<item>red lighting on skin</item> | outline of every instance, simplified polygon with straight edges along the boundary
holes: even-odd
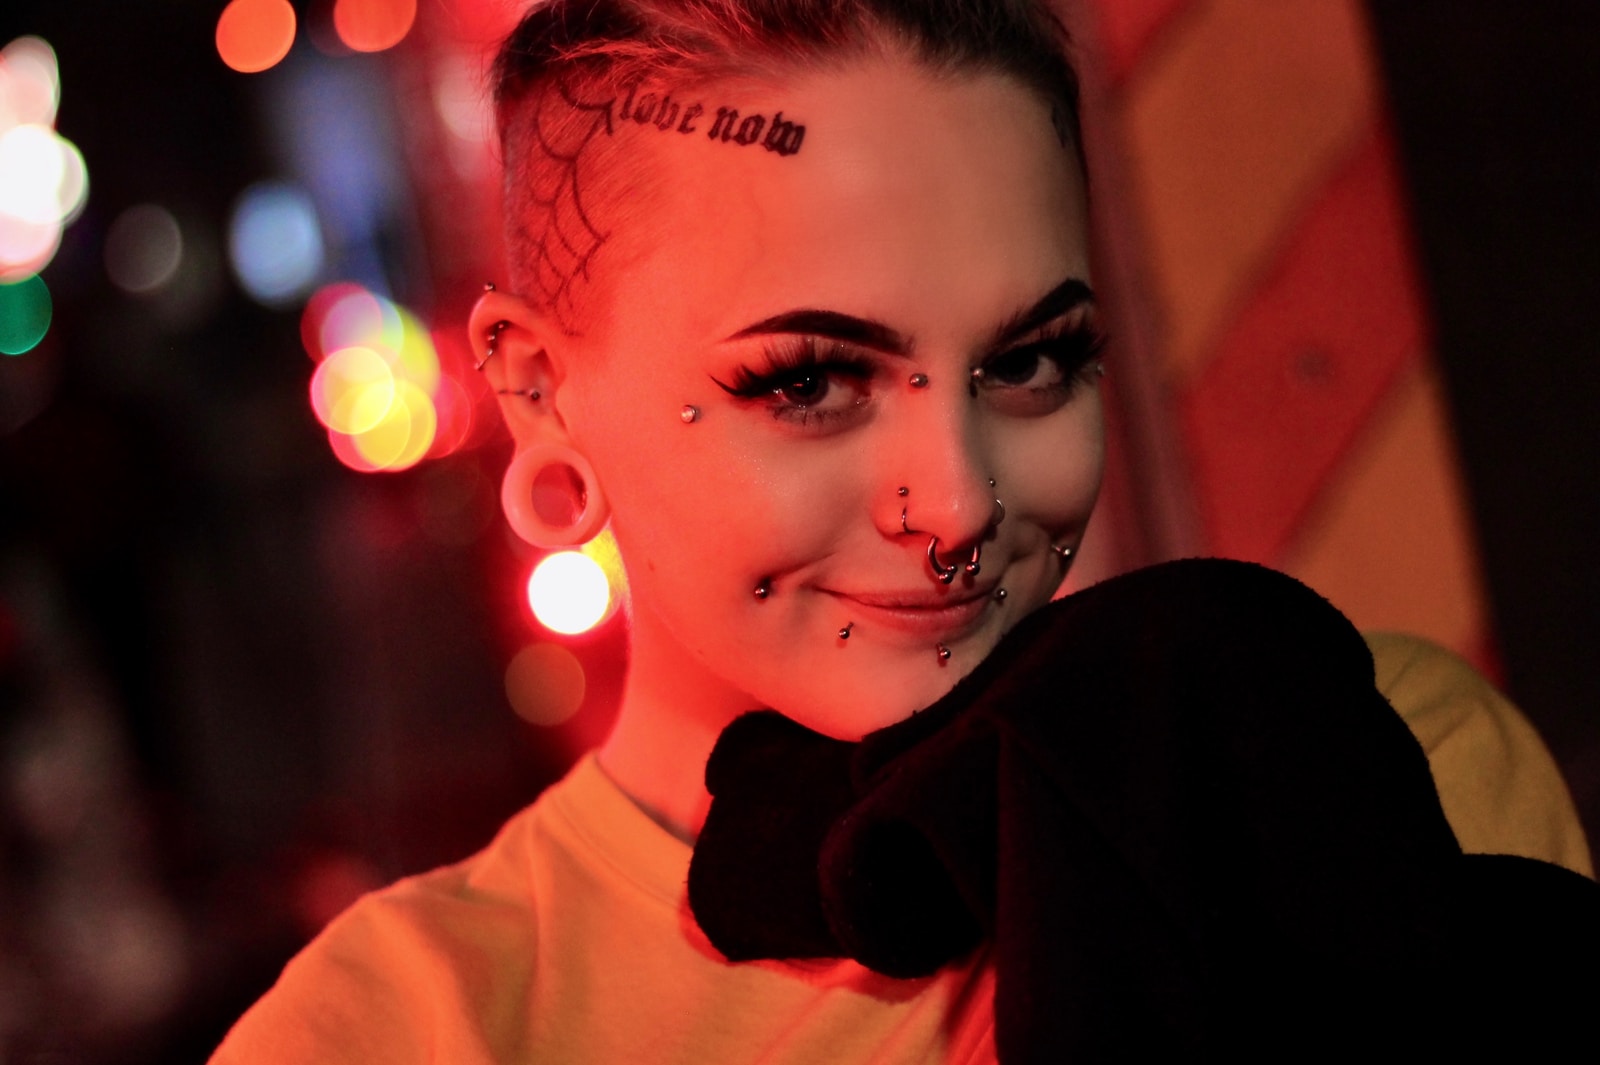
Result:
[[[409,31],[416,17],[416,0],[336,0],[333,12],[334,27],[341,41],[352,50],[359,52],[375,52],[385,50],[399,43]]]
[[[273,67],[285,57],[293,43],[296,27],[296,16],[289,0],[232,0],[219,17],[215,37],[217,50],[223,62],[233,70],[243,73],[257,73]]]

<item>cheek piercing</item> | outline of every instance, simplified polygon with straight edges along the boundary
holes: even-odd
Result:
[[[919,389],[926,388],[929,383],[929,377],[923,373],[915,373],[910,376],[909,381],[910,386],[915,389]]]
[[[994,597],[997,602],[1002,603],[1006,600],[1008,593],[1006,589],[1002,587],[996,589]]]
[[[693,405],[684,405],[680,412],[680,419],[686,424],[692,424],[698,421],[701,413],[699,408]]]
[[[763,577],[756,586],[753,593],[755,598],[759,601],[763,601],[767,599],[771,593],[771,578],[767,577]]]
[[[1070,545],[1057,545],[1051,544],[1051,551],[1057,556],[1059,561],[1064,565],[1068,564],[1075,554],[1077,549]]]
[[[853,626],[853,622],[847,624],[838,631],[838,638],[841,640],[849,640]]]
[[[937,645],[936,650],[938,658],[941,663],[947,662],[951,656],[950,649],[941,643]]]
[[[937,536],[932,536],[927,551],[927,559],[935,577],[940,583],[951,584],[958,571],[959,567],[954,563],[947,565],[941,562],[938,556],[937,551],[939,541]],[[975,567],[977,560],[977,549],[975,548],[972,562],[968,564]]]

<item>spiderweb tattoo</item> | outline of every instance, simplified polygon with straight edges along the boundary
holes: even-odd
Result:
[[[528,165],[521,170],[520,179],[530,183],[519,228],[525,240],[532,285],[540,300],[564,330],[572,331],[578,316],[573,290],[576,281],[590,281],[589,263],[610,235],[597,226],[580,182],[580,161],[592,141],[601,134],[614,134],[613,101],[596,104],[579,101],[563,86],[546,86],[531,111]]]

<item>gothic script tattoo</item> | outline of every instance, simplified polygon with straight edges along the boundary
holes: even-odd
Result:
[[[528,176],[532,183],[526,214],[519,227],[529,249],[533,281],[542,302],[566,331],[572,331],[577,317],[572,288],[579,279],[589,281],[589,263],[610,235],[595,224],[579,177],[580,160],[596,136],[612,137],[630,125],[685,136],[701,133],[712,142],[743,147],[757,146],[786,158],[799,152],[805,139],[806,127],[786,119],[780,110],[769,117],[758,113],[741,115],[737,108],[723,105],[711,112],[703,101],[683,102],[665,91],[640,93],[637,83],[618,96],[592,102],[578,100],[565,84],[546,88],[533,103]]]

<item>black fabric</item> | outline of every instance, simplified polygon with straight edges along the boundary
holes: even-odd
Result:
[[[1115,578],[1034,613],[940,703],[855,745],[820,736],[768,710],[744,716],[724,731],[706,767],[713,802],[689,868],[689,902],[704,932],[730,960],[849,956],[891,977],[923,976],[993,940],[997,1047],[1004,1063],[1129,1060],[1174,1054],[1206,1058],[1302,1057],[1373,1050],[1480,1050],[1500,1042],[1526,1050],[1573,1037],[1595,994],[1600,948],[1600,887],[1568,871],[1523,859],[1463,857],[1442,813],[1422,750],[1374,686],[1372,658],[1358,633],[1332,606],[1291,578],[1247,563],[1189,559]]]

